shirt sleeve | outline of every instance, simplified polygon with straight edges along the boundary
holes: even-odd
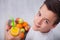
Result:
[[[26,37],[25,40],[32,40],[32,29],[30,28],[29,32],[28,32]]]

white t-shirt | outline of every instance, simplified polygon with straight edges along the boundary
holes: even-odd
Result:
[[[42,33],[39,31],[35,31],[31,28],[28,33],[25,40],[54,40],[54,35],[52,31],[51,31],[47,33]]]

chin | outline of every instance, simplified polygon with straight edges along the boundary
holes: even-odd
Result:
[[[48,32],[40,31],[42,33],[46,33]]]
[[[41,33],[47,33],[51,30],[46,31],[44,30],[45,31],[40,30]]]
[[[50,30],[47,31],[39,29],[35,27],[33,27],[34,32],[35,31],[38,31],[42,33],[48,33]]]

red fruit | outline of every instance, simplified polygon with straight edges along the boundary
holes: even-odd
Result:
[[[11,20],[8,20],[7,25],[7,31],[10,30],[12,26],[11,25]]]
[[[18,22],[20,18],[16,18],[15,22],[18,23]]]
[[[12,20],[8,20],[8,26],[12,26],[11,25]]]

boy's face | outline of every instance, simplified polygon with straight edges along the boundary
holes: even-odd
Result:
[[[49,10],[48,9],[46,5],[44,4],[39,10],[37,14],[35,15],[34,22],[33,29],[39,31],[43,33],[45,33],[49,31],[56,26],[52,24],[56,21],[56,14],[53,12]]]

